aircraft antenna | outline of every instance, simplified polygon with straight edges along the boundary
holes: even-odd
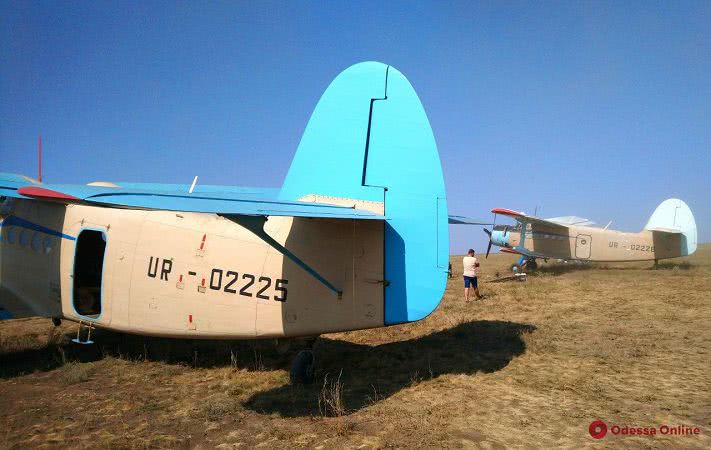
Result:
[[[198,176],[195,176],[192,182],[191,186],[189,190],[189,194],[192,194],[196,185],[196,184],[198,180]]]
[[[611,225],[612,221],[611,219],[606,226],[605,226],[603,230],[607,230],[610,225]]]
[[[38,143],[38,180],[41,184],[42,180],[42,142],[41,133],[39,134]]]

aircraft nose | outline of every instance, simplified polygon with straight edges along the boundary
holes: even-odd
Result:
[[[491,239],[494,244],[501,247],[505,247],[508,246],[508,233],[503,231],[497,230],[496,230],[492,232]]]

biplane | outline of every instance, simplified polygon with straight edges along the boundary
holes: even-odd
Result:
[[[514,226],[501,224],[495,225],[492,230],[484,229],[489,237],[487,256],[494,244],[503,252],[521,255],[519,261],[511,266],[512,271],[533,270],[537,268],[536,259],[546,259],[551,258],[567,261],[584,261],[615,262],[652,260],[656,262],[661,259],[692,255],[697,247],[697,231],[695,222],[691,209],[680,199],[669,199],[662,202],[653,213],[642,231],[635,233],[623,232],[609,229],[610,222],[603,228],[594,226],[593,221],[575,216],[569,216],[544,219],[513,210],[502,208],[496,208],[491,211],[496,215],[502,215],[512,218],[517,222]]]
[[[93,328],[164,337],[207,339],[289,338],[415,322],[433,313],[442,298],[447,280],[450,224],[444,181],[435,139],[420,100],[407,79],[395,68],[374,61],[353,65],[335,78],[321,97],[307,125],[281,188],[253,188],[191,184],[158,184],[100,180],[81,185],[49,184],[22,175],[0,174],[0,318],[39,316],[78,322],[88,336],[76,340],[86,344]],[[292,380],[304,380],[313,368],[313,353],[307,349],[298,354],[292,367]],[[453,216],[450,223],[480,223],[464,217]]]

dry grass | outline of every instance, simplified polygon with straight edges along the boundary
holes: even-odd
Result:
[[[328,416],[339,417],[346,414],[346,410],[343,397],[343,385],[341,381],[342,371],[340,371],[338,377],[329,379],[329,373],[324,376],[323,384],[319,396],[318,403],[319,411],[322,416]]]
[[[76,346],[66,341],[77,330],[69,324],[56,331],[45,319],[0,322],[0,448],[289,448],[386,448],[395,447],[552,448],[556,447],[711,448],[711,326],[711,246],[705,244],[693,257],[661,263],[654,271],[651,263],[594,265],[546,264],[525,283],[486,283],[497,271],[504,274],[513,257],[497,254],[484,261],[482,290],[488,297],[484,301],[464,304],[460,277],[451,280],[440,308],[424,321],[408,325],[324,336],[316,349],[316,383],[302,388],[288,385],[288,365],[298,347],[283,355],[267,343],[173,341],[97,332],[95,346]],[[662,424],[699,426],[701,436],[609,436],[599,443],[587,434],[588,423],[598,418],[622,425],[652,426]],[[454,257],[454,271],[460,273],[461,258]]]
[[[74,384],[88,381],[90,377],[93,367],[92,363],[69,362],[63,365],[60,370],[59,378],[63,384]]]

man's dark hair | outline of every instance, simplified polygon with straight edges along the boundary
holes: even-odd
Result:
[[[470,255],[475,254],[475,253],[474,249],[469,249],[468,251],[468,255]]]

